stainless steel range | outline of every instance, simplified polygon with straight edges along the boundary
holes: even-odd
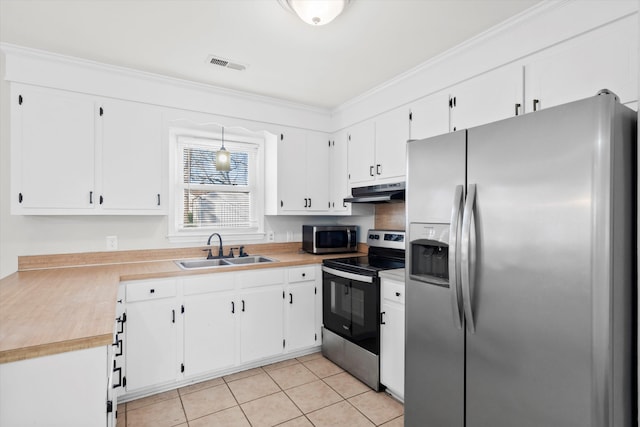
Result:
[[[377,391],[380,387],[379,377],[380,329],[380,281],[378,273],[383,270],[405,268],[405,231],[379,230],[369,230],[367,241],[369,248],[367,256],[346,258],[328,259],[323,262],[323,338],[322,351],[325,356]]]

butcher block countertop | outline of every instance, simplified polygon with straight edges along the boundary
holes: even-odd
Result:
[[[283,243],[281,244],[246,245],[246,250],[250,255],[257,254],[275,258],[278,262],[185,271],[179,268],[173,260],[205,257],[202,248],[126,251],[20,257],[18,272],[0,280],[0,363],[4,363],[53,354],[111,344],[113,339],[118,285],[122,281],[170,277],[254,269],[286,267],[321,263],[323,259],[366,254],[366,244],[359,248],[360,253],[323,256],[299,252],[300,243]]]

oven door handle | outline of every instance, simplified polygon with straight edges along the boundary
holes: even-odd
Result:
[[[369,283],[373,283],[374,278],[370,276],[361,275],[353,273],[342,271],[332,268],[323,265],[322,269],[323,271],[338,277]]]

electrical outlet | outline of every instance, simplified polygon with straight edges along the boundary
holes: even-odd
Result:
[[[274,241],[275,239],[275,235],[274,231],[269,231],[267,235],[268,241]]]
[[[118,243],[117,236],[106,236],[106,249],[109,251],[113,251],[118,249]]]

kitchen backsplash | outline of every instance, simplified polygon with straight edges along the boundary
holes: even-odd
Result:
[[[405,230],[405,202],[398,202],[392,203],[377,204],[375,208],[375,228],[378,229]]]

